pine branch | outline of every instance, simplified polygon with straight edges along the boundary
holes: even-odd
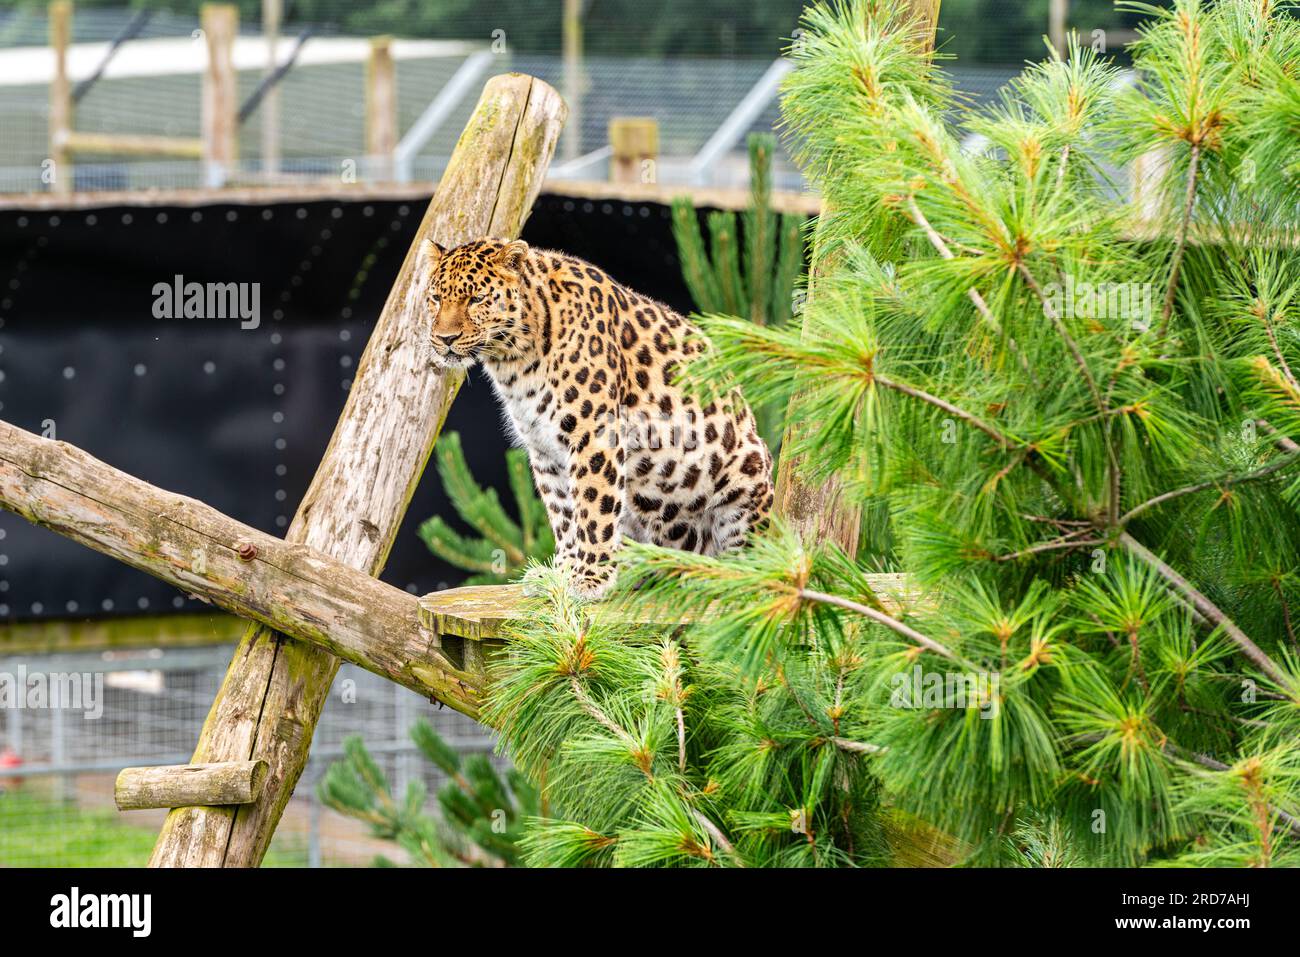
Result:
[[[1173,311],[1183,259],[1187,245],[1193,209],[1195,201],[1201,149],[1199,143],[1193,143],[1191,148],[1186,190],[1170,274],[1162,307],[1161,323],[1157,334],[1159,339],[1164,339]]]
[[[922,634],[887,614],[857,602],[837,596],[805,588],[798,591],[798,595],[802,599],[836,606],[854,612],[890,629],[921,646],[974,671],[979,670],[976,665],[956,654],[940,643]]]
[[[1147,510],[1170,500],[1214,488],[1224,489],[1265,478],[1300,462],[1300,450],[1290,455],[1284,456],[1267,466],[1245,475],[1233,476],[1225,476],[1185,486],[1168,491],[1145,501],[1131,509],[1119,519],[1119,524],[1126,525],[1134,518]]]
[[[1267,675],[1281,688],[1294,693],[1292,678],[1250,639],[1233,621],[1181,575],[1139,542],[1129,532],[1123,532],[1118,539],[1128,551],[1153,568],[1198,612],[1226,634],[1261,671]]]

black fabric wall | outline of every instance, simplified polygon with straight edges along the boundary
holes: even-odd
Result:
[[[193,497],[268,533],[283,534],[327,444],[363,348],[428,201],[366,201],[0,212],[0,417],[30,431],[52,435],[157,486]],[[0,510],[0,621],[190,611],[206,606],[143,574]],[[523,233],[530,244],[572,252],[594,262],[627,284],[687,311],[692,304],[680,277],[667,209],[660,205],[580,200],[551,195],[541,197]],[[417,524],[435,513],[457,523],[431,467],[415,494],[382,579],[420,593],[460,582],[462,573],[434,559],[416,535]],[[475,371],[455,402],[445,427],[461,433],[472,470],[510,502],[503,469],[504,436],[491,386]],[[172,283],[178,274],[187,282],[260,283],[260,326],[242,330],[238,319],[154,318],[155,284]]]

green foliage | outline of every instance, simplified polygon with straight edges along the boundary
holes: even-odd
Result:
[[[422,780],[412,779],[400,801],[393,795],[388,781],[358,736],[344,741],[345,758],[330,765],[317,788],[322,803],[340,813],[369,825],[374,836],[397,843],[415,864],[436,867],[474,866],[479,867],[520,866],[519,844],[523,819],[541,813],[538,790],[512,768],[503,780],[486,755],[460,756],[423,720],[411,728],[411,736],[426,759],[441,770],[449,779],[436,796],[441,815],[436,819],[425,813],[426,793]],[[379,857],[375,866],[394,866],[390,859]]]
[[[510,449],[506,454],[507,470],[519,517],[517,523],[505,512],[494,489],[484,489],[476,482],[467,465],[458,432],[447,432],[440,437],[435,450],[437,470],[449,499],[460,517],[482,537],[473,539],[460,534],[438,515],[429,519],[419,527],[419,535],[431,551],[446,562],[473,573],[465,584],[500,584],[520,578],[529,561],[546,561],[554,554],[554,540],[544,505],[535,494],[526,449]]]
[[[707,217],[709,240],[707,247],[699,226],[699,213],[689,197],[678,197],[672,204],[673,229],[684,279],[698,308],[703,312],[745,317],[759,326],[785,326],[795,310],[795,287],[804,264],[803,218],[793,214],[777,214],[771,206],[771,170],[776,141],[770,134],[751,134],[748,140],[752,200],[738,220],[734,211],[714,210]],[[770,448],[777,449],[783,430],[784,394],[756,407],[760,431]]]
[[[1287,6],[1240,0],[1141,9],[1150,19],[1132,53],[1140,82],[1124,86],[1113,67],[1085,49],[1028,68],[996,105],[964,111],[934,63],[919,55],[893,4],[845,0],[808,11],[782,107],[801,160],[833,211],[818,222],[810,297],[800,329],[717,315],[703,323],[716,348],[688,372],[701,391],[739,386],[756,406],[793,391],[791,418],[808,424],[793,442],[806,480],[837,479],[845,504],[886,503],[891,545],[915,592],[899,603],[877,595],[866,563],[775,524],[743,552],[715,559],[640,545],[627,550],[620,607],[608,612],[580,608],[554,592],[504,661],[492,709],[522,767],[546,777],[564,813],[526,837],[529,859],[549,863],[875,863],[897,812],[946,830],[959,862],[1027,865],[1227,864],[1261,866],[1295,863],[1300,829],[1300,673],[1296,638],[1300,557],[1300,358],[1300,258],[1292,234],[1300,197],[1297,50],[1300,26]],[[1133,204],[1113,171],[1152,152]],[[665,636],[617,625],[628,620],[695,623]],[[807,842],[776,826],[801,808],[813,825]],[[987,144],[976,153],[958,145],[971,132]]]
[[[537,577],[541,598],[507,641],[506,659],[497,670],[486,719],[501,730],[513,759],[532,778],[545,781],[553,817],[531,822],[523,845],[529,866],[838,866],[881,862],[885,855],[876,782],[868,772],[870,745],[863,742],[858,714],[839,714],[840,703],[857,695],[865,673],[852,635],[787,659],[784,669],[737,670],[725,648],[688,647],[679,639],[624,624],[614,608],[586,605],[568,595],[562,576],[548,570]],[[691,601],[669,594],[675,615],[691,611]],[[714,561],[671,551],[702,563]]]

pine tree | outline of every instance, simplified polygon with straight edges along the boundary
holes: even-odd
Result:
[[[696,304],[702,312],[746,317],[761,326],[785,326],[797,307],[795,288],[804,263],[803,218],[793,214],[779,214],[772,208],[772,164],[777,140],[770,134],[753,134],[748,137],[751,201],[739,219],[733,211],[713,210],[707,217],[709,240],[707,247],[699,225],[699,213],[690,197],[678,197],[672,204],[673,229],[684,278]],[[784,401],[780,398],[756,409],[761,434],[773,450],[777,449],[783,430]]]
[[[519,519],[515,522],[504,510],[494,488],[484,489],[476,482],[466,462],[458,433],[449,432],[440,437],[436,450],[436,466],[444,488],[459,516],[482,537],[475,540],[455,532],[440,516],[431,517],[419,527],[418,534],[433,553],[450,564],[474,573],[466,579],[465,584],[500,584],[520,578],[530,561],[548,561],[554,552],[554,541],[547,514],[534,489],[526,451],[522,449],[509,449],[506,454],[507,472]]]
[[[411,780],[400,802],[394,797],[387,779],[357,735],[344,741],[345,759],[330,765],[317,788],[322,803],[340,813],[369,825],[374,836],[397,843],[416,865],[440,867],[476,866],[481,867],[520,866],[519,842],[524,819],[541,813],[540,797],[535,787],[513,768],[502,778],[485,755],[460,756],[425,721],[418,721],[410,732],[422,755],[450,779],[436,794],[441,817],[435,818],[425,813],[426,793],[422,779]],[[392,860],[379,856],[376,866],[394,866]]]
[[[1264,0],[1177,0],[1170,9],[1124,4],[1149,16],[1132,53],[1137,83],[1077,46],[1027,69],[992,108],[966,110],[890,2],[838,0],[807,10],[782,105],[801,163],[826,200],[813,253],[814,286],[800,327],[765,326],[724,314],[704,322],[716,349],[690,371],[702,393],[739,385],[753,404],[798,395],[790,416],[809,425],[792,443],[811,480],[837,476],[849,501],[886,503],[891,557],[911,578],[917,596],[898,606],[877,596],[864,574],[879,555],[849,555],[774,523],[743,552],[715,559],[642,545],[628,548],[619,605],[584,608],[553,587],[532,621],[519,627],[495,686],[492,713],[521,769],[545,779],[557,816],[529,827],[523,846],[536,864],[870,864],[890,856],[899,820],[920,820],[946,830],[961,861],[1017,865],[1166,864],[1263,866],[1296,863],[1300,846],[1300,622],[1300,388],[1299,257],[1294,240],[1300,196],[1300,27],[1289,10]],[[1121,172],[1142,156],[1146,203],[1130,204]],[[630,627],[632,620],[690,624],[685,628]]]

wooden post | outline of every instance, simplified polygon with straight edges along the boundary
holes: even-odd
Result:
[[[233,45],[238,32],[238,8],[232,4],[208,3],[201,8],[201,26],[205,37],[208,59],[203,78],[201,108],[202,139],[204,143],[203,170],[204,185],[211,188],[220,187],[234,173],[238,158],[237,129],[238,91],[237,76],[233,60]]]
[[[268,89],[260,105],[261,123],[261,145],[262,173],[271,176],[278,173],[280,164],[280,96],[277,84]],[[262,0],[262,16],[263,34],[267,47],[267,61],[264,75],[269,78],[275,71],[278,65],[278,48],[282,15],[282,0]]]
[[[551,87],[526,75],[512,74],[491,79],[452,156],[365,350],[344,410],[322,462],[286,536],[374,576],[382,569],[411,495],[463,376],[438,373],[430,364],[427,349],[425,237],[450,247],[481,236],[516,237],[544,180],[565,115],[564,103]],[[259,863],[304,766],[312,735],[339,662],[335,656],[253,625],[240,644],[200,736],[193,763],[263,758],[271,765],[266,788],[257,803],[239,808],[184,808],[169,814],[151,860],[151,866],[251,866]]]
[[[54,74],[50,88],[49,127],[51,168],[49,187],[55,193],[71,193],[74,185],[74,173],[66,143],[72,126],[73,107],[70,82],[67,72],[67,52],[71,37],[72,15],[72,0],[54,0],[49,7],[49,38],[54,57]]]
[[[582,13],[584,0],[564,0],[562,30],[562,51],[564,86],[564,96],[569,109],[569,135],[564,138],[563,158],[568,161],[578,158],[582,151],[582,98],[584,90],[584,81],[582,65],[583,51],[583,36]]]
[[[834,477],[819,485],[805,481],[799,473],[801,459],[786,451],[781,457],[777,478],[774,511],[781,516],[808,541],[833,541],[851,556],[856,554],[861,526],[861,508],[855,504],[843,500],[841,482]],[[918,39],[925,50],[933,50],[941,0],[904,0],[917,24]],[[798,425],[792,416],[783,445],[786,450],[793,448],[792,438],[798,434]],[[807,301],[811,302],[815,286],[815,276],[809,279]],[[790,408],[796,409],[800,400],[798,395],[792,398]]]
[[[366,142],[367,170],[371,181],[388,182],[393,179],[394,155],[398,140],[397,92],[394,62],[391,51],[391,38],[386,36],[371,38],[366,77]]]
[[[613,151],[610,168],[610,178],[612,182],[639,185],[655,179],[645,177],[644,171],[654,167],[645,165],[657,162],[659,146],[659,122],[652,118],[614,117],[609,122],[609,140]]]
[[[264,760],[194,765],[125,768],[119,773],[115,785],[115,802],[120,811],[195,806],[222,806],[251,804],[260,796],[269,768]]]
[[[1049,15],[1049,38],[1054,48],[1062,59],[1067,58],[1067,28],[1069,9],[1069,0],[1050,0]]]

